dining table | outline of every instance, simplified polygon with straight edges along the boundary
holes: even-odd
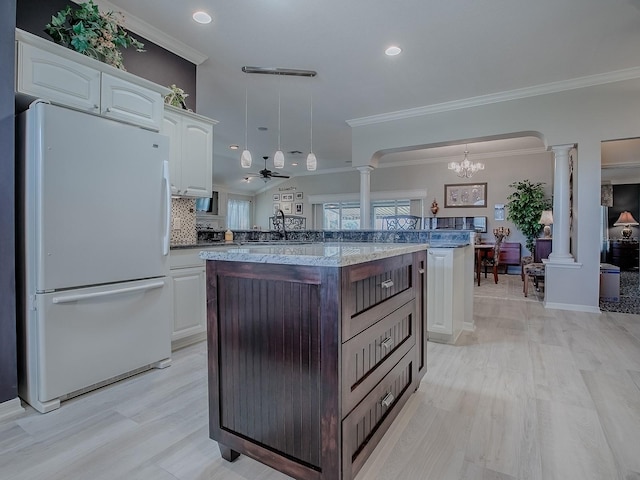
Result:
[[[495,244],[474,244],[474,248],[476,256],[476,270],[478,287],[480,285],[481,277],[482,263],[483,259],[489,256],[490,251],[492,254]]]

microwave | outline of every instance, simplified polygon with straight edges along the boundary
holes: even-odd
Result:
[[[212,197],[200,198],[196,198],[196,213],[203,213],[213,215],[218,215],[218,203],[219,197],[218,192],[212,192]]]

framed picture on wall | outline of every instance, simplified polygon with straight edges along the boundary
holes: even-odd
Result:
[[[474,208],[487,207],[487,183],[467,184],[445,184],[444,188],[445,206],[447,208],[460,208],[458,207]]]
[[[282,193],[280,196],[281,201],[284,202],[292,202],[294,199],[294,194],[292,193]]]
[[[276,214],[277,214],[280,208],[280,204],[278,203],[274,203],[273,206],[273,213]]]
[[[298,200],[302,200],[303,198],[303,192],[296,192],[295,195],[295,199]]]
[[[286,214],[291,214],[292,212],[292,205],[290,202],[280,203],[282,211]]]
[[[279,202],[280,200],[280,194],[278,193],[274,194],[273,195],[273,201],[275,202]]]
[[[303,213],[303,203],[295,203],[295,214],[298,215],[302,215]]]

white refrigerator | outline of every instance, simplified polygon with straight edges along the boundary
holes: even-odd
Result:
[[[144,369],[169,365],[171,352],[171,298],[168,271],[170,212],[171,203],[168,162],[168,138],[157,133],[94,115],[37,101],[18,117],[18,205],[19,288],[22,307],[18,313],[19,355],[19,393],[22,399],[42,413],[58,408],[63,400]]]

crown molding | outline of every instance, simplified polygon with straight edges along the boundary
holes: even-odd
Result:
[[[460,155],[447,156],[423,158],[419,158],[401,161],[384,161],[384,156],[380,157],[379,163],[377,169],[390,168],[402,166],[411,166],[428,164],[445,163],[453,161],[459,162],[463,157]],[[518,150],[509,150],[486,153],[468,154],[469,161],[489,160],[499,158],[538,154],[545,153],[549,153],[549,150],[544,147],[536,147]]]
[[[137,34],[167,50],[189,61],[197,66],[203,63],[208,57],[197,50],[169,35],[139,18],[125,11],[121,8],[107,0],[94,0],[94,2],[101,10],[106,11],[121,12],[124,16],[124,26],[129,30]],[[85,0],[72,0],[74,3],[79,4],[85,3]]]
[[[560,81],[529,87],[474,97],[409,109],[353,119],[345,121],[350,127],[356,127],[428,115],[496,103],[571,90],[632,79],[640,78],[640,66],[632,68]]]

